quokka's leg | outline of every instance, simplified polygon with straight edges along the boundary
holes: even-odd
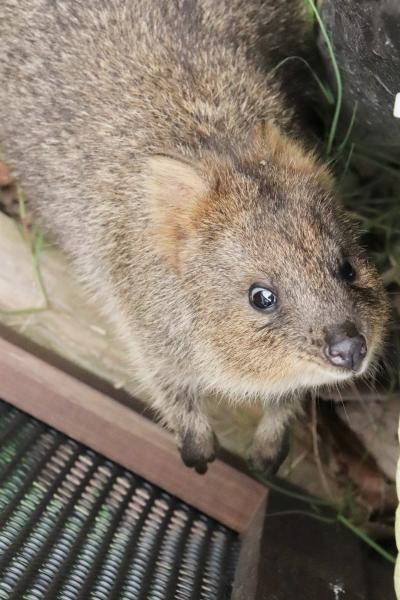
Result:
[[[273,405],[267,408],[256,430],[250,452],[250,462],[254,469],[269,477],[277,471],[289,452],[289,423],[295,412],[292,405],[285,406]]]
[[[207,470],[207,464],[215,459],[218,444],[207,415],[203,407],[202,399],[191,390],[186,388],[177,388],[167,385],[160,385],[158,393],[155,397],[154,407],[160,416],[163,424],[175,434],[183,462],[187,467],[194,467],[197,472],[203,475]]]

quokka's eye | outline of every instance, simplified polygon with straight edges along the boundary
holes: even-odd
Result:
[[[340,265],[339,270],[339,274],[342,279],[350,283],[354,282],[356,278],[357,274],[355,269],[354,268],[348,260],[346,260]]]
[[[270,312],[276,307],[277,303],[277,296],[273,291],[258,284],[253,284],[249,290],[249,301],[252,307],[258,310],[263,311]]]

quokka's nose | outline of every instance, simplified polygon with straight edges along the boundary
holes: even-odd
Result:
[[[333,328],[327,335],[326,338],[325,354],[328,359],[333,365],[355,371],[359,369],[367,353],[367,345],[365,337],[358,332],[354,325],[345,325]]]

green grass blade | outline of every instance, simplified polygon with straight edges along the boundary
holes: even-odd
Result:
[[[343,95],[343,90],[342,81],[339,68],[336,59],[332,43],[326,29],[314,0],[305,0],[313,12],[320,29],[323,38],[327,48],[332,67],[334,74],[336,86],[336,100],[334,112],[328,136],[326,152],[328,156],[332,153],[333,146],[338,126],[341,111]]]
[[[371,538],[363,531],[352,523],[352,522],[342,515],[340,514],[336,517],[340,523],[350,530],[385,559],[390,562],[394,564],[396,560],[394,556],[388,552]]]
[[[278,63],[272,70],[272,73],[276,72],[279,69],[285,64],[290,61],[296,60],[301,62],[307,67],[317,84],[321,92],[328,104],[333,105],[335,101],[334,97],[329,87],[325,85],[308,62],[301,56],[294,55],[285,58]]]

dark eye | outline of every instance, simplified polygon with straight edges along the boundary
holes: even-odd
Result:
[[[339,273],[341,278],[346,281],[351,283],[355,281],[356,277],[356,272],[352,265],[351,265],[349,261],[345,260],[341,265],[339,269]]]
[[[277,301],[277,297],[274,292],[257,284],[255,284],[250,287],[249,292],[249,300],[252,307],[258,310],[265,311],[269,311],[275,308]]]

